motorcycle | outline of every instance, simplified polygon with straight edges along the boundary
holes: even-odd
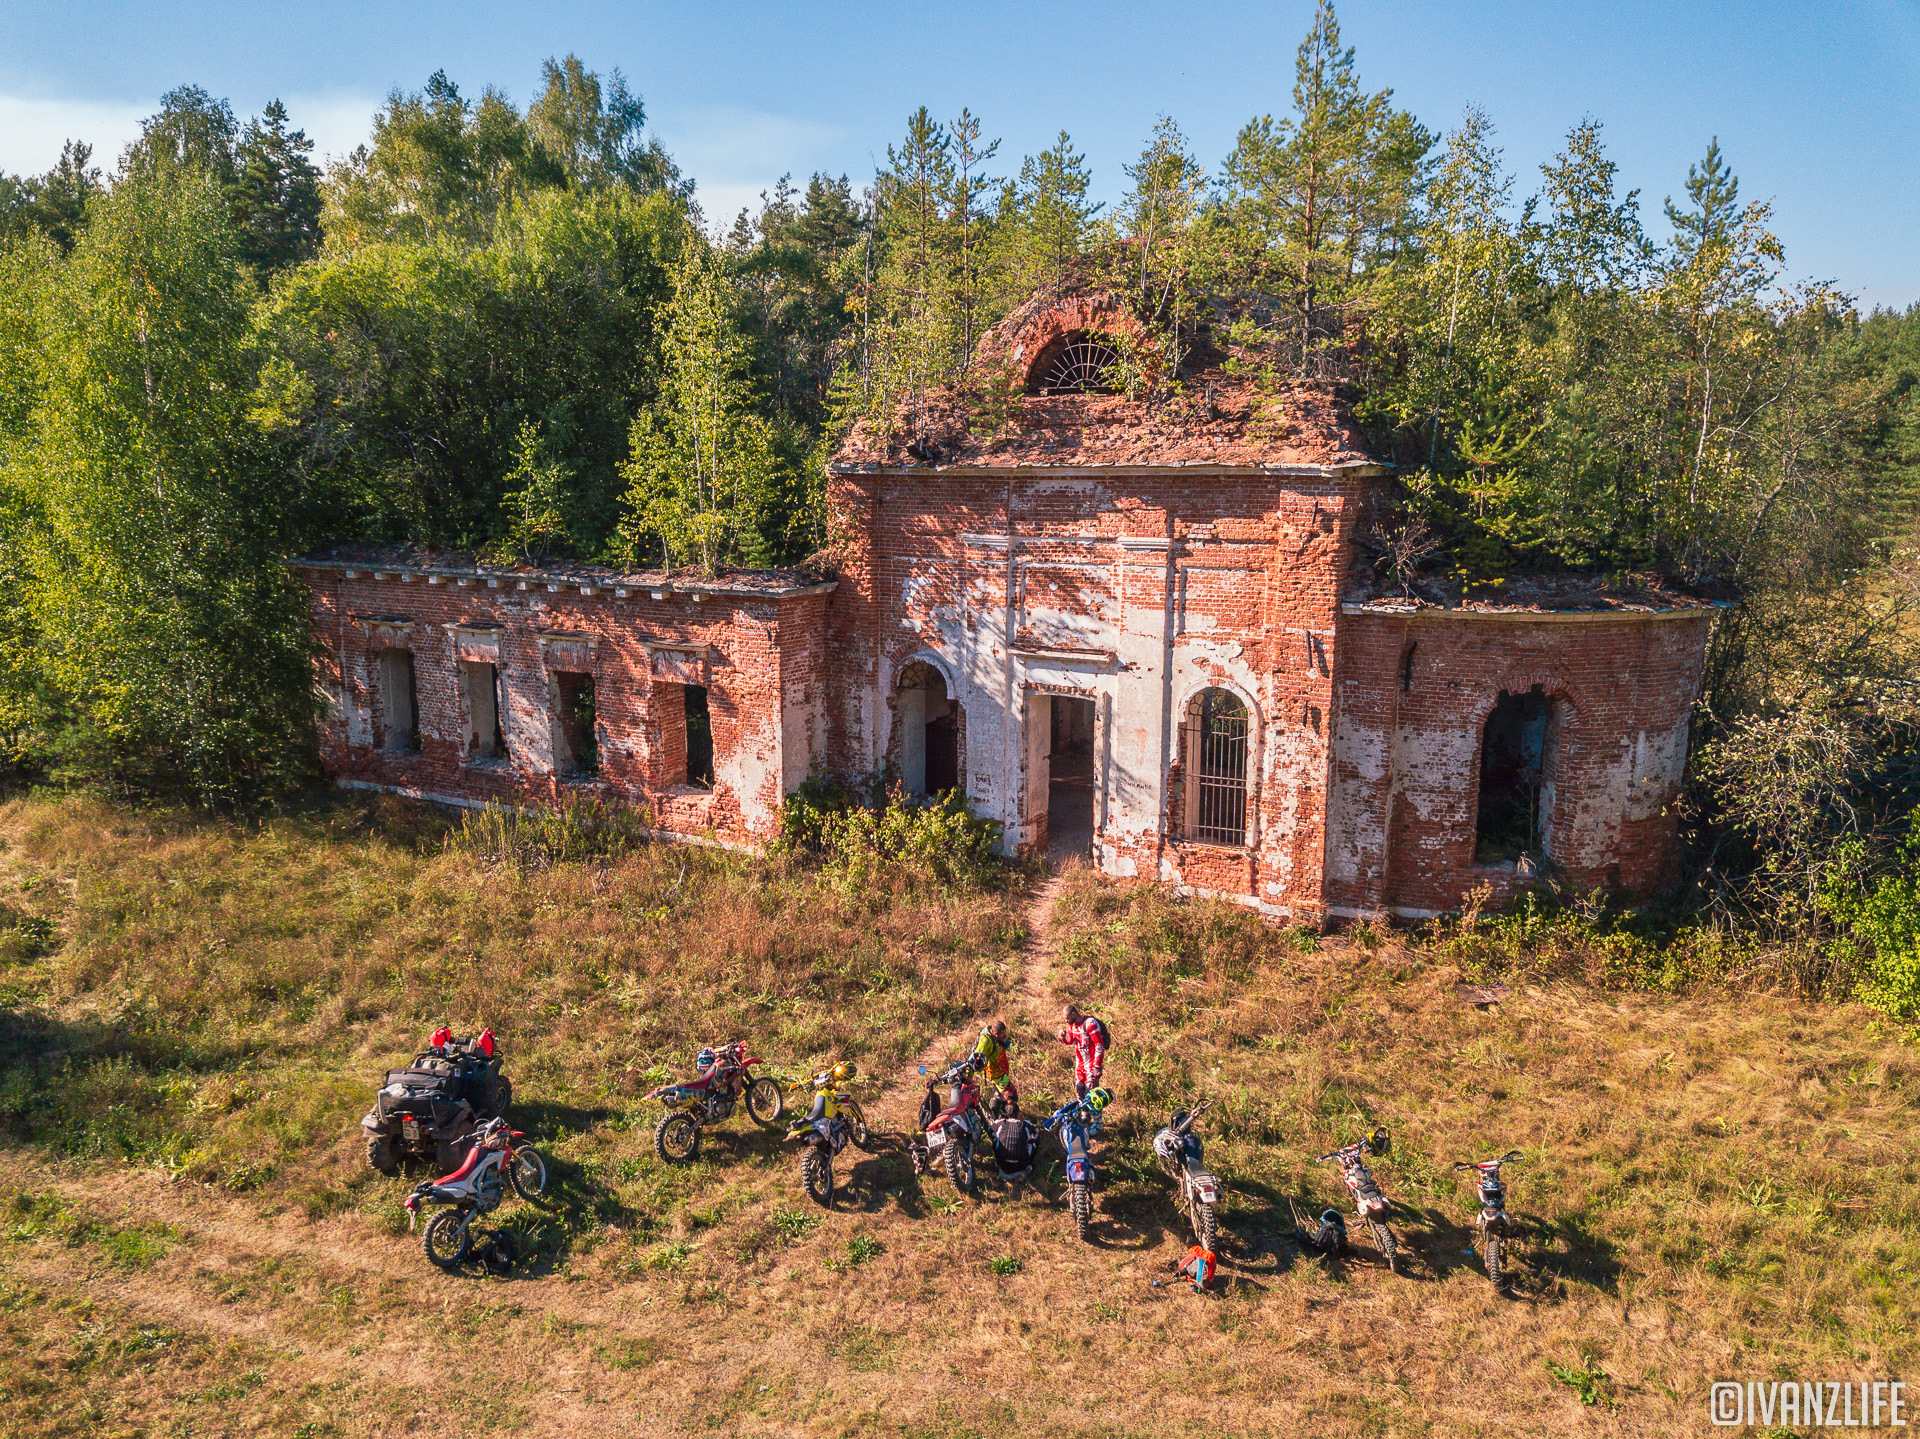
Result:
[[[1454,1170],[1471,1170],[1477,1175],[1480,1209],[1477,1223],[1482,1235],[1487,1276],[1492,1286],[1498,1291],[1504,1283],[1504,1246],[1513,1226],[1506,1210],[1506,1188],[1500,1177],[1502,1165],[1521,1159],[1521,1151],[1515,1150],[1493,1159],[1476,1163],[1455,1162]]]
[[[525,1136],[508,1128],[505,1119],[489,1120],[479,1131],[462,1165],[455,1172],[418,1184],[404,1202],[411,1232],[423,1206],[452,1206],[428,1220],[421,1240],[427,1259],[442,1270],[456,1270],[467,1260],[474,1244],[470,1228],[476,1216],[489,1213],[499,1206],[508,1186],[525,1201],[535,1202],[544,1189],[547,1175],[545,1161],[531,1144],[515,1144]]]
[[[1211,1100],[1199,1102],[1189,1111],[1175,1111],[1167,1124],[1153,1138],[1154,1153],[1163,1170],[1174,1180],[1178,1188],[1181,1207],[1188,1219],[1198,1246],[1209,1253],[1214,1252],[1217,1233],[1215,1209],[1220,1193],[1219,1181],[1205,1168],[1203,1160],[1203,1141],[1193,1130],[1194,1123],[1212,1104]]]
[[[1097,1177],[1090,1151],[1092,1138],[1100,1133],[1104,1110],[1112,1098],[1111,1091],[1096,1087],[1086,1095],[1063,1106],[1042,1123],[1043,1130],[1055,1134],[1062,1148],[1071,1211],[1077,1236],[1083,1242],[1088,1240],[1092,1212],[1091,1191]]]
[[[655,1152],[662,1161],[672,1163],[689,1162],[698,1155],[703,1127],[725,1121],[743,1098],[750,1118],[766,1129],[776,1126],[784,1113],[785,1103],[780,1083],[769,1075],[754,1076],[752,1067],[765,1061],[749,1054],[746,1041],[734,1041],[716,1048],[703,1048],[696,1057],[697,1080],[686,1083],[660,1086],[645,1097],[662,1101],[668,1111],[655,1126],[653,1139]]]
[[[1390,1138],[1385,1128],[1377,1128],[1364,1139],[1317,1157],[1315,1162],[1334,1161],[1340,1165],[1343,1180],[1355,1204],[1358,1217],[1366,1223],[1390,1271],[1394,1270],[1397,1254],[1396,1241],[1387,1224],[1389,1202],[1379,1188],[1364,1161],[1365,1154],[1380,1156],[1390,1152]]]
[[[974,1151],[988,1133],[989,1120],[981,1103],[977,1076],[985,1061],[975,1054],[955,1064],[930,1081],[920,1111],[926,1154],[914,1153],[916,1171],[931,1165],[934,1151],[942,1152],[946,1170],[957,1191],[971,1195],[976,1183]],[[935,1091],[938,1085],[948,1086],[947,1103],[942,1107]]]
[[[858,1072],[854,1064],[845,1062],[814,1076],[808,1086],[814,1094],[807,1117],[791,1121],[786,1138],[801,1142],[799,1170],[803,1190],[817,1203],[830,1208],[834,1192],[833,1158],[851,1141],[857,1148],[866,1149],[869,1135],[864,1115],[845,1088]],[[802,1086],[790,1086],[789,1095]]]

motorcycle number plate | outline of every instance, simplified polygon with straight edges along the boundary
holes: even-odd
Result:
[[[929,1150],[937,1149],[943,1146],[946,1140],[946,1134],[944,1130],[937,1130],[928,1133],[926,1141]]]
[[[1204,1202],[1212,1203],[1217,1199],[1218,1191],[1214,1184],[1203,1183],[1196,1186],[1197,1193]]]

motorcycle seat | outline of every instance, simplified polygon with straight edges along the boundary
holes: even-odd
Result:
[[[482,1147],[476,1143],[471,1148],[459,1168],[452,1173],[441,1177],[435,1182],[439,1185],[449,1185],[464,1179],[474,1172],[482,1158]]]

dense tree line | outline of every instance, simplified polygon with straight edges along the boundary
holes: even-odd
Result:
[[[1069,135],[1016,162],[977,115],[914,113],[870,181],[786,179],[730,223],[705,215],[622,77],[554,59],[524,111],[492,88],[471,98],[443,73],[386,98],[365,145],[321,174],[308,141],[278,102],[247,122],[196,86],[172,91],[109,175],[76,140],[44,176],[0,178],[0,602],[0,724],[15,755],[213,800],[257,796],[298,781],[311,705],[303,610],[277,559],[323,540],[367,538],[671,566],[791,563],[822,549],[821,463],[852,421],[912,429],[934,387],[970,394],[983,427],[1002,421],[1006,379],[974,364],[981,333],[1035,291],[1097,286],[1127,297],[1151,342],[1125,344],[1112,380],[1147,404],[1178,403],[1186,376],[1222,364],[1278,395],[1300,382],[1338,387],[1400,475],[1398,511],[1371,537],[1383,583],[1418,592],[1492,587],[1525,571],[1656,572],[1732,600],[1715,642],[1707,737],[1708,871],[1784,865],[1771,902],[1818,906],[1820,847],[1847,833],[1880,833],[1912,804],[1914,509],[1920,490],[1920,311],[1863,315],[1831,287],[1792,283],[1767,202],[1748,199],[1715,143],[1650,219],[1639,192],[1622,193],[1599,121],[1582,118],[1530,183],[1507,169],[1490,118],[1473,109],[1442,135],[1366,84],[1326,2],[1299,50],[1288,103],[1251,118],[1211,171],[1168,116],[1153,124],[1114,204],[1094,202],[1091,171]],[[1784,830],[1815,837],[1785,860]]]

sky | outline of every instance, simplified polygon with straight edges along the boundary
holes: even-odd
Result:
[[[920,103],[944,119],[969,106],[1002,141],[1002,174],[1067,130],[1094,167],[1096,196],[1113,201],[1158,115],[1173,115],[1209,168],[1219,164],[1250,117],[1289,109],[1294,53],[1311,20],[1312,0],[1159,4],[943,3],[543,4],[418,0],[405,6],[325,0],[289,5],[0,0],[0,171],[46,170],[68,136],[89,141],[108,166],[167,88],[192,82],[229,99],[243,120],[279,96],[325,154],[341,156],[366,137],[372,114],[392,87],[416,89],[440,67],[469,95],[494,84],[522,106],[537,92],[541,59],[571,52],[602,73],[618,66],[645,100],[651,128],[696,183],[709,222],[723,223],[786,172],[846,174],[863,185]],[[1834,282],[1866,306],[1920,303],[1920,0],[1554,3],[1550,0],[1344,0],[1338,12],[1364,86],[1386,88],[1432,130],[1448,129],[1471,103],[1489,112],[1523,197],[1576,121],[1599,118],[1625,188],[1639,188],[1650,229],[1713,137],[1740,178],[1742,199],[1771,199],[1791,278]]]

